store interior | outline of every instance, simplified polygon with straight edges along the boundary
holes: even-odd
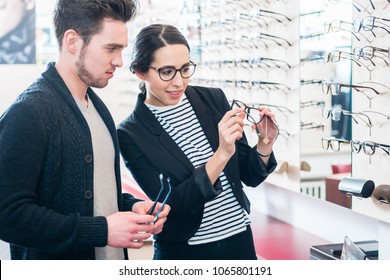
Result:
[[[124,52],[125,66],[119,70],[106,88],[96,90],[118,123],[131,113],[138,93],[138,80],[128,69],[133,38],[142,27],[154,22],[174,24],[181,30],[191,44],[191,60],[198,65],[190,84],[222,88],[230,101],[239,100],[252,106],[269,106],[275,114],[279,125],[279,135],[273,149],[278,162],[276,170],[258,188],[244,188],[252,204],[251,217],[258,256],[264,259],[310,259],[312,246],[343,243],[345,236],[356,242],[372,240],[377,241],[379,260],[390,260],[390,175],[387,168],[390,163],[390,83],[388,78],[390,71],[390,2],[386,0],[292,0],[176,0],[172,1],[142,0],[136,20],[129,23],[129,46]],[[57,48],[51,19],[54,1],[35,0],[36,60],[30,64],[0,64],[3,89],[0,105],[1,115],[13,101],[45,68],[47,62],[56,60]],[[144,196],[123,165],[122,169],[124,190]],[[0,242],[0,260],[9,258],[7,244]],[[245,132],[250,143],[255,143],[257,135],[247,125]],[[134,256],[147,259],[150,255],[150,246],[146,252],[133,252]]]

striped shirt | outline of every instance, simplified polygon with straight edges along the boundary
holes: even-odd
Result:
[[[146,104],[155,116],[165,130],[183,151],[195,168],[205,164],[214,154],[194,111],[188,99],[184,96],[183,100],[176,105],[163,107],[157,107]],[[231,185],[228,181],[226,176],[223,171],[219,177],[222,184],[222,192],[212,200],[205,203],[203,216],[201,224],[194,236],[187,242],[191,245],[202,244],[221,240],[239,233],[246,230],[246,226],[250,224],[249,218],[245,210],[241,207],[233,193]]]

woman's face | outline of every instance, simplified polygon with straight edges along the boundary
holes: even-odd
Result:
[[[181,99],[189,82],[189,78],[183,78],[178,70],[176,74],[172,80],[168,81],[162,81],[157,70],[151,68],[145,73],[136,72],[138,77],[145,81],[147,93],[146,102],[149,104],[156,106],[160,106],[176,105]],[[156,68],[168,66],[174,67],[176,69],[180,69],[184,66],[190,63],[189,51],[186,45],[179,44],[165,46],[157,50],[154,55],[155,59],[152,62],[150,66]]]

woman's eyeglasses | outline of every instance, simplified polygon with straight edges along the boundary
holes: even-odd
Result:
[[[189,79],[194,73],[197,65],[190,61],[191,62],[178,69],[177,69],[172,66],[165,66],[158,68],[151,66],[147,67],[158,72],[160,79],[164,81],[168,81],[172,80],[176,76],[177,72],[179,72],[182,78]]]
[[[160,200],[163,194],[165,189],[165,184],[167,187],[167,190],[164,192],[166,193],[161,205],[155,215],[154,223],[155,222],[156,222],[160,213],[163,209],[171,193],[171,188],[170,179],[168,176],[166,179],[166,184],[165,183],[163,174],[161,174],[159,175],[160,183],[160,190],[153,204],[149,210],[148,213],[150,216],[154,211],[158,201]]]

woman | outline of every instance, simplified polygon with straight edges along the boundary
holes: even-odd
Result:
[[[151,199],[156,197],[160,189],[159,174],[170,179],[172,190],[167,203],[171,206],[171,212],[162,232],[155,237],[155,248],[154,259],[256,259],[249,218],[250,204],[243,190],[242,182],[249,186],[256,187],[276,168],[276,161],[272,151],[273,141],[264,141],[276,138],[277,129],[267,127],[267,138],[260,137],[255,147],[248,146],[243,130],[244,108],[231,109],[222,89],[188,86],[190,76],[194,73],[196,66],[190,59],[190,48],[184,36],[174,27],[169,25],[153,24],[142,29],[136,38],[130,70],[141,80],[141,90],[133,113],[119,125],[118,130],[121,152],[126,165],[139,185]],[[268,124],[275,122],[275,118],[268,108],[259,108],[259,115],[268,117]],[[261,121],[256,128],[261,135],[265,135],[267,122]]]

